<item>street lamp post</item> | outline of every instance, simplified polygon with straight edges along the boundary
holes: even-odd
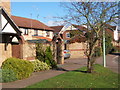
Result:
[[[105,29],[103,27],[103,66],[106,67],[106,62],[105,49]]]

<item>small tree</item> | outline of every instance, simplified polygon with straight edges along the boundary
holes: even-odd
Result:
[[[45,46],[42,44],[38,43],[36,46],[36,58],[41,61],[45,62],[53,68],[57,68],[57,62],[56,64],[55,60],[53,60],[53,56],[52,51],[50,47],[51,46]]]
[[[42,45],[44,44],[38,43],[36,45],[36,58],[44,62],[45,62],[46,56],[45,52],[46,48]]]

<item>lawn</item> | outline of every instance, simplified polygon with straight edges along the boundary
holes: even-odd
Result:
[[[95,73],[91,74],[85,73],[86,72],[82,72],[80,71],[85,71],[86,69],[86,67],[83,67],[77,70],[68,72],[65,73],[49,79],[45,80],[42,81],[30,86],[26,87],[27,88],[118,88],[118,74],[113,72],[107,68],[105,68],[102,66],[97,64],[93,66],[95,67]]]

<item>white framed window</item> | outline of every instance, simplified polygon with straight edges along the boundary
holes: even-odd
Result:
[[[70,33],[68,31],[66,34],[66,38],[70,38]]]
[[[46,33],[47,38],[48,37],[50,36],[50,32],[48,30]]]
[[[24,29],[24,35],[28,35],[28,29]]]
[[[34,35],[37,36],[38,36],[38,30],[34,30]]]

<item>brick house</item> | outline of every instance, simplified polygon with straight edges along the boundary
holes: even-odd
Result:
[[[30,40],[41,39],[45,39],[51,41],[53,37],[53,29],[47,26],[41,22],[37,20],[27,18],[15,16],[11,16],[11,17],[15,23],[19,28],[20,29],[25,40]]]
[[[61,26],[53,26],[49,27],[54,29],[54,35],[58,35],[60,31],[61,31],[64,26],[63,25]]]
[[[72,24],[66,27],[67,26],[53,26],[50,28],[52,28],[56,31],[53,31],[59,33],[59,34],[62,38],[64,41],[65,48],[63,49],[67,49],[70,50],[71,56],[71,58],[78,58],[85,57],[85,54],[84,53],[86,48],[85,46],[86,42],[85,44],[86,38],[85,39],[84,35],[87,31],[87,27],[84,25],[78,25]],[[105,29],[107,34],[111,35],[111,36],[113,39],[113,44],[114,46],[118,46],[118,43],[116,41],[118,38],[118,33],[117,26],[106,25],[106,29]],[[82,32],[82,35],[78,35],[71,38],[70,33],[72,31],[76,31],[78,30]],[[69,44],[65,43],[68,41],[69,41]],[[102,32],[101,33],[102,35]]]
[[[79,31],[83,32],[83,35],[86,31],[84,30],[86,29],[85,26],[81,26],[72,24],[71,25],[65,26],[52,26],[50,27],[54,29],[54,33],[55,35],[58,34],[58,36],[59,36],[63,39],[64,43],[64,49],[66,49],[70,51],[71,57],[72,58],[78,58],[85,57],[84,51],[85,49],[84,45],[85,46],[84,44],[86,43],[84,43],[85,39],[82,35],[81,39],[80,37],[81,43],[77,43],[76,41],[76,37],[78,40],[78,37],[77,36],[73,38],[71,38],[70,33],[71,31],[75,31],[79,30]],[[68,42],[70,41],[73,43]]]
[[[0,67],[2,63],[6,58],[12,57],[16,55],[19,55],[19,58],[22,58],[22,54],[20,53],[17,54],[16,50],[17,51],[19,52],[20,50],[20,48],[18,48],[19,47],[24,43],[24,39],[21,34],[22,33],[19,29],[18,27],[13,21],[7,13],[1,6],[0,9]],[[19,49],[15,50],[15,48],[12,44],[12,41],[14,37],[16,37],[18,41],[18,45],[19,43],[18,47],[16,47]]]
[[[39,21],[32,19],[24,18],[22,17],[12,16],[10,12],[10,1],[8,2],[3,2],[5,1],[1,2],[0,3],[0,34],[0,63],[0,67],[4,60],[8,58],[13,57],[19,58],[27,60],[34,60],[36,55],[36,51],[35,47],[36,47],[34,43],[29,43],[25,41],[29,40],[44,40],[51,41],[53,37],[53,30],[54,29],[50,28]]]
[[[30,40],[35,39],[42,39],[43,38],[51,41],[53,37],[53,30],[54,29],[50,28],[41,22],[40,21],[28,18],[20,17],[16,16],[12,16],[11,13],[11,4],[10,0],[5,0],[7,1],[1,0],[0,5],[0,6],[4,8],[4,9],[14,22],[18,27],[20,30],[21,32],[22,30],[22,34],[25,40],[28,40],[32,39]],[[38,37],[35,37],[36,36]]]
[[[50,27],[54,29],[54,34],[60,34],[60,35],[63,39],[64,41],[69,40],[71,39],[70,34],[71,31],[75,31],[78,30],[84,32],[82,33],[87,32],[84,30],[86,30],[85,26],[80,25],[82,26],[78,25],[72,24],[68,26],[52,26]]]

